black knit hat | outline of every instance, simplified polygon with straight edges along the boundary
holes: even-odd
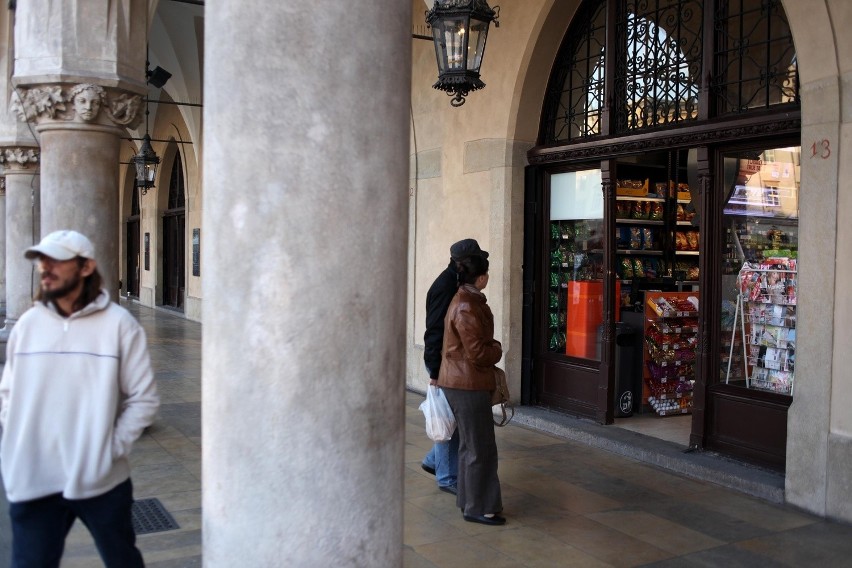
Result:
[[[471,256],[479,256],[487,259],[489,255],[488,251],[483,251],[479,246],[478,242],[474,239],[464,239],[453,244],[450,248],[451,258],[456,261],[458,261]]]

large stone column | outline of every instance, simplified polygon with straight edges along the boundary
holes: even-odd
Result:
[[[1,253],[5,251],[6,237],[6,181],[5,177],[0,177],[0,317],[5,318],[6,312],[6,260],[5,255]]]
[[[18,97],[11,84],[14,48],[13,36],[15,11],[11,10],[0,10],[0,102],[0,166],[5,183],[2,200],[3,204],[0,220],[0,250],[3,254],[4,284],[2,291],[2,300],[4,304],[4,325],[0,332],[0,360],[5,361],[5,346],[11,329],[20,316],[31,306],[35,282],[32,271],[32,263],[23,257],[24,249],[33,245],[35,234],[34,201],[39,189],[38,165],[40,153],[31,125],[20,122],[10,110],[10,103]]]
[[[30,147],[7,147],[0,152],[0,157],[6,178],[6,208],[7,212],[5,237],[6,273],[6,309],[5,326],[0,332],[0,337],[4,342],[15,323],[32,304],[33,295],[38,285],[33,270],[33,263],[24,257],[24,250],[34,244],[35,239],[34,222],[34,199],[39,190],[38,149]]]
[[[203,458],[204,566],[402,566],[404,387],[411,3],[393,0],[347,3],[334,0],[228,0],[207,3],[205,13],[205,77],[202,264],[203,286]]]
[[[22,121],[34,126],[39,135],[41,147],[41,235],[60,229],[75,229],[89,236],[93,241],[105,287],[118,299],[119,257],[119,143],[127,128],[134,128],[141,118],[141,95],[144,91],[146,2],[130,0],[112,0],[106,4],[89,0],[29,0],[17,3],[15,31],[15,63],[13,81],[16,90],[10,105]]]

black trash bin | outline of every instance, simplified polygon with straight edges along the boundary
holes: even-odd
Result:
[[[632,415],[636,405],[640,404],[641,390],[637,391],[637,379],[635,371],[637,348],[636,330],[630,325],[624,322],[615,322],[615,358],[614,362],[615,374],[615,385],[613,393],[614,407],[614,417],[627,417]],[[598,346],[599,352],[602,345],[603,323],[598,329]],[[638,382],[641,386],[641,378]]]

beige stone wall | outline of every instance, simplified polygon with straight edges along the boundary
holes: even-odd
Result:
[[[503,342],[505,355],[502,364],[506,367],[513,398],[520,397],[521,329],[521,282],[523,235],[523,177],[527,150],[533,146],[541,101],[525,109],[523,136],[518,138],[518,100],[525,85],[529,55],[527,47],[542,16],[552,3],[539,0],[501,2],[500,27],[491,26],[481,73],[486,88],[470,94],[465,104],[458,108],[450,107],[448,95],[431,88],[438,75],[432,42],[414,40],[413,51],[410,206],[410,229],[407,386],[423,391],[428,380],[422,361],[425,324],[425,296],[431,283],[449,262],[449,246],[456,241],[470,236],[491,254],[491,280],[485,292],[495,316],[495,336]],[[544,83],[547,74],[533,82]]]

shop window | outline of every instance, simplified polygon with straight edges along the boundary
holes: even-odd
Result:
[[[721,320],[723,350],[719,375],[722,382],[747,388],[790,395],[794,393],[796,332],[799,191],[800,181],[800,147],[724,156],[724,197],[723,224],[725,235],[723,242]]]
[[[550,259],[548,275],[549,288],[548,299],[548,350],[583,359],[600,360],[600,348],[598,330],[603,318],[603,224],[604,202],[601,187],[601,171],[597,169],[554,174],[550,179]]]

